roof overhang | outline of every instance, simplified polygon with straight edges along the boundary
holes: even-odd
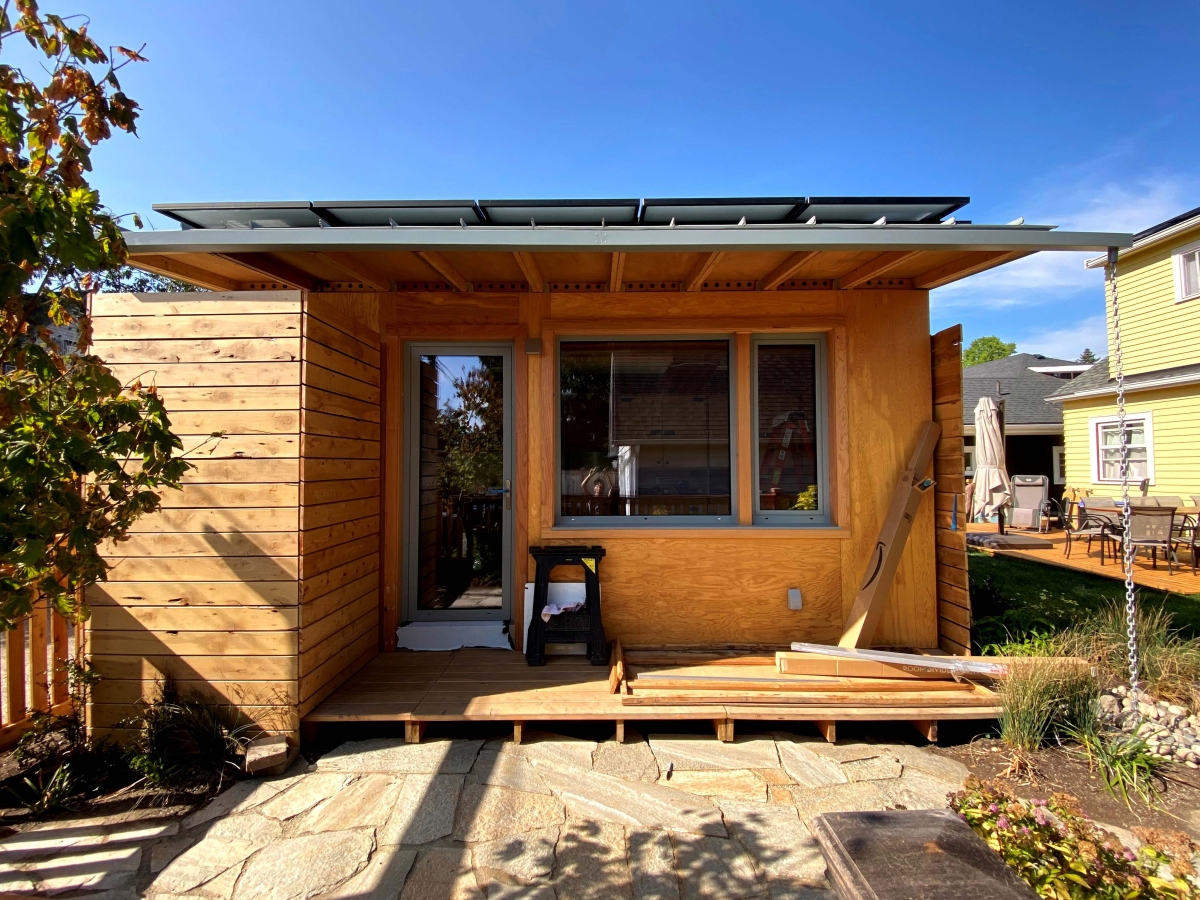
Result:
[[[1008,225],[979,225],[946,217],[966,204],[966,197],[763,197],[741,198],[590,200],[295,201],[279,203],[170,204],[155,208],[182,223],[182,231],[126,232],[131,265],[218,290],[288,287],[308,290],[391,291],[662,291],[862,289],[929,290],[1039,251],[1078,251],[1130,246],[1130,234],[1070,233],[1018,221]]]
[[[1124,387],[1126,394],[1200,384],[1200,371],[1189,371],[1182,373],[1141,379],[1126,377]],[[1047,402],[1059,402],[1082,399],[1116,396],[1117,392],[1115,381],[1110,381],[1101,386],[1072,393],[1052,395],[1046,398]]]
[[[742,252],[823,250],[828,251],[876,250],[1033,252],[1044,251],[1093,251],[1131,245],[1131,234],[1055,231],[1049,226],[908,225],[818,225],[790,224],[730,226],[690,225],[606,228],[573,226],[384,226],[319,228],[189,229],[177,231],[127,232],[125,238],[132,254],[321,251],[365,252],[387,250],[414,250],[504,252],[641,252],[710,251]]]
[[[1131,245],[1122,245],[1118,253],[1118,259],[1122,257],[1169,241],[1181,234],[1200,227],[1200,214],[1194,214],[1180,219],[1162,227],[1157,226],[1148,233],[1142,233],[1135,235]],[[1107,264],[1107,255],[1086,260],[1085,267],[1090,269],[1101,268]]]

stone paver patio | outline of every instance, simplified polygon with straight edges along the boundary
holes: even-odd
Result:
[[[726,745],[706,736],[635,735],[622,745],[535,734],[524,743],[449,740],[410,745],[391,739],[345,743],[310,766],[302,764],[280,779],[240,782],[186,818],[128,822],[117,818],[47,823],[0,841],[0,892],[120,900],[141,896],[158,900],[366,900],[453,900],[617,898],[827,898],[824,862],[806,823],[825,811],[944,807],[946,794],[960,788],[968,772],[961,764],[910,745],[845,742],[833,745],[792,735],[751,736]]]

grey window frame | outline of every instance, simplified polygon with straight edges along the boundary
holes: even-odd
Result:
[[[554,359],[555,369],[553,427],[554,462],[553,467],[555,528],[580,530],[616,528],[631,529],[725,528],[737,525],[738,489],[737,424],[738,420],[736,378],[738,361],[736,342],[733,335],[726,333],[712,334],[562,335],[555,338]],[[721,340],[727,344],[729,355],[729,415],[730,511],[729,516],[562,516],[561,377],[562,373],[561,350],[563,343],[635,343],[639,342],[678,343]]]
[[[513,606],[515,511],[521,499],[516,493],[515,462],[515,367],[513,342],[441,340],[404,342],[404,399],[403,484],[401,609],[403,625],[412,622],[511,621]],[[422,355],[455,356],[502,356],[506,381],[504,387],[504,478],[510,486],[504,517],[504,531],[502,541],[502,606],[494,609],[422,610],[417,608],[418,555],[417,530],[419,495],[419,467],[416,462],[419,451],[419,388],[419,360]]]
[[[824,333],[795,333],[787,334],[752,335],[750,341],[750,368],[751,406],[750,410],[753,524],[757,526],[796,527],[828,527],[831,521],[830,506],[827,341]],[[761,510],[759,485],[761,456],[758,424],[759,390],[758,367],[758,351],[761,346],[810,344],[815,347],[816,426],[818,509],[814,511],[788,510]]]

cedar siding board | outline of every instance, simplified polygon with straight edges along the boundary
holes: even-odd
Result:
[[[934,416],[944,427],[934,455],[935,503],[936,509],[935,526],[938,629],[938,647],[953,655],[969,655],[971,617],[965,534],[966,519],[963,468],[963,439],[961,427],[948,433],[944,423],[961,423],[963,414],[962,343],[962,326],[955,325],[931,337]]]
[[[296,680],[299,662],[300,342],[303,314],[300,292],[94,295],[91,306],[96,350],[124,381],[158,385],[172,422],[196,468],[184,475],[184,490],[164,492],[161,512],[136,521],[128,540],[103,547],[110,568],[108,580],[87,591],[93,614],[87,626],[88,653],[101,676],[90,715],[93,728],[110,729],[133,712],[138,701],[155,697],[160,680],[170,676],[182,689],[237,706],[262,727],[294,736],[298,727]]]
[[[299,715],[304,716],[379,651],[380,468],[380,345],[378,331],[354,319],[354,310],[318,294],[307,294],[305,302],[302,378],[299,664]]]

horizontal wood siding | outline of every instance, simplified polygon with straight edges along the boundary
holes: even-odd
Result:
[[[102,677],[91,713],[93,727],[109,728],[131,713],[137,701],[154,696],[157,682],[170,675],[183,689],[238,706],[248,719],[295,737],[297,732],[301,542],[299,530],[301,397],[300,374],[301,298],[299,292],[250,292],[233,294],[115,294],[94,296],[92,306],[96,350],[124,381],[157,385],[194,468],[184,476],[184,489],[164,493],[161,512],[136,522],[128,539],[104,546],[110,579],[87,592],[93,613],[87,631],[89,654]]]
[[[360,309],[344,299],[309,294],[305,302],[301,372],[303,421],[301,431],[300,489],[301,493],[299,647],[298,692],[300,715],[306,714],[379,651],[380,469],[380,343],[377,329],[359,319]]]
[[[1154,480],[1148,492],[1154,495],[1188,497],[1200,494],[1200,450],[1197,445],[1197,424],[1200,420],[1200,386],[1192,385],[1163,390],[1134,392],[1127,395],[1127,413],[1132,414],[1152,412]],[[1064,436],[1067,468],[1066,477],[1068,486],[1091,491],[1094,496],[1115,497],[1121,494],[1121,484],[1092,482],[1093,437],[1089,421],[1096,417],[1116,417],[1117,411],[1114,398],[1104,397],[1064,402]]]
[[[1121,257],[1118,268],[1118,297],[1121,315],[1123,368],[1126,375],[1200,363],[1200,298],[1177,303],[1175,295],[1173,250],[1200,241],[1200,226],[1177,235],[1165,244]],[[1107,316],[1109,351],[1113,346],[1111,297],[1107,297]],[[1101,356],[1100,348],[1093,348]]]
[[[963,474],[962,399],[962,330],[959,324],[931,336],[931,352],[934,418],[943,428],[934,456],[936,568],[939,647],[953,655],[969,655],[971,616],[965,535],[965,486]]]

